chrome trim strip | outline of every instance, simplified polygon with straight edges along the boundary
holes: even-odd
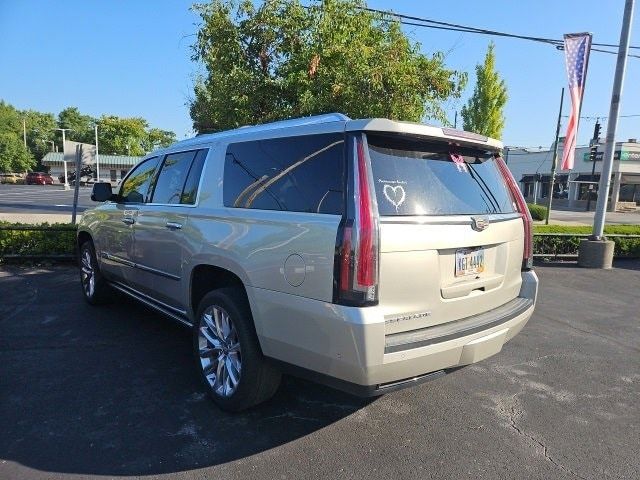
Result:
[[[380,224],[414,224],[437,225],[471,225],[472,219],[470,218],[480,216],[488,218],[490,224],[503,222],[521,218],[520,213],[515,212],[506,214],[490,214],[486,215],[482,214],[475,215],[451,216],[407,216],[396,217],[384,216],[380,217]]]
[[[184,325],[191,327],[194,325],[186,319],[186,311],[181,310],[170,306],[121,283],[117,282],[110,282],[109,284],[114,288],[121,292],[166,315]]]
[[[135,268],[135,263],[128,260],[104,251],[102,251],[101,254],[102,257],[127,266]]]
[[[107,252],[102,251],[101,254],[102,257],[127,266],[168,278],[178,281],[182,278],[176,275],[141,264],[138,264],[114,255],[110,254]]]
[[[164,271],[160,270],[141,264],[134,264],[134,268],[161,276],[177,281],[181,279],[181,277]]]
[[[451,340],[493,328],[507,322],[533,308],[534,301],[528,298],[518,297],[503,305],[487,312],[460,319],[455,321],[415,330],[393,334],[385,335],[385,354],[408,350]]]

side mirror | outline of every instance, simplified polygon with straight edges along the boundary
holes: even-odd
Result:
[[[91,199],[93,201],[100,202],[104,202],[112,199],[113,196],[111,184],[104,182],[95,183],[92,190]]]

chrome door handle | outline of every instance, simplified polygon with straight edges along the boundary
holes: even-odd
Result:
[[[182,224],[174,222],[167,222],[166,225],[166,227],[173,230],[177,230],[182,228]]]
[[[122,220],[122,222],[128,225],[131,225],[135,223],[135,219],[131,217],[123,217]]]

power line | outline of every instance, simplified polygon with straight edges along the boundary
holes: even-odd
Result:
[[[498,31],[459,24],[439,21],[423,17],[419,17],[382,10],[365,7],[357,7],[363,10],[389,16],[396,17],[401,24],[426,28],[459,32],[480,34],[485,35],[519,39],[544,43],[555,46],[557,49],[564,50],[564,40],[542,37],[530,36]],[[592,46],[601,47],[610,47],[617,48],[619,45],[603,43],[592,43]],[[612,54],[618,54],[615,52],[594,48],[591,49],[594,51]],[[629,49],[636,49],[640,50],[640,46],[630,46]],[[640,58],[639,55],[628,54],[631,57]]]
[[[602,115],[598,116],[580,116],[580,119],[588,120],[592,120],[605,119],[610,118],[607,116]],[[618,119],[619,118],[623,118],[640,117],[640,114],[631,114],[629,115],[619,115]],[[570,116],[568,115],[562,115],[563,118],[567,118]]]

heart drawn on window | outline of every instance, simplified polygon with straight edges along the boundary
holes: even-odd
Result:
[[[399,207],[402,205],[405,200],[406,196],[403,186],[399,185],[393,186],[385,184],[383,190],[384,195],[389,202],[394,205],[397,213]]]

